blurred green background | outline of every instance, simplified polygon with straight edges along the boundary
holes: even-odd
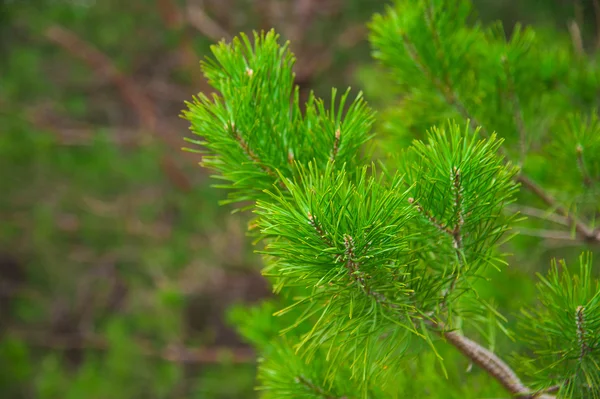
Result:
[[[213,188],[207,172],[198,166],[199,156],[181,151],[188,128],[178,115],[193,94],[211,91],[200,72],[199,61],[209,54],[209,44],[244,31],[274,28],[291,42],[297,57],[297,81],[304,96],[310,89],[326,97],[332,86],[362,88],[375,108],[394,101],[372,65],[365,27],[373,12],[382,10],[387,1],[373,0],[253,0],[4,0],[0,5],[0,398],[254,398],[255,354],[236,333],[229,320],[228,309],[239,304],[250,304],[270,295],[270,289],[260,275],[261,262],[245,233],[249,216],[217,205],[226,194]],[[595,2],[559,0],[477,0],[475,6],[484,22],[501,18],[509,28],[517,21],[565,30],[572,19],[581,21],[585,38],[595,36]],[[514,288],[533,291],[533,286]]]

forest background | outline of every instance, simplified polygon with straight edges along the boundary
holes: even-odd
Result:
[[[255,353],[236,332],[232,320],[244,307],[270,295],[270,289],[260,274],[261,261],[245,234],[249,216],[217,204],[227,194],[210,187],[209,172],[198,167],[199,155],[181,152],[189,125],[178,117],[193,93],[211,91],[198,66],[214,42],[254,30],[276,28],[297,55],[296,82],[305,96],[310,90],[327,99],[331,87],[364,89],[366,100],[376,108],[389,106],[398,100],[398,93],[388,91],[385,79],[370,57],[366,23],[389,2],[378,0],[254,0],[3,0],[0,4],[0,398],[255,398]],[[508,31],[518,22],[563,31],[576,39],[574,27],[579,27],[584,47],[592,52],[598,36],[600,9],[597,1],[547,0],[475,0],[474,5],[482,21],[502,20]],[[534,297],[533,285],[515,284],[515,276],[529,276],[547,269],[551,257],[564,256],[564,243],[534,236],[520,245],[529,246],[534,260],[506,273],[500,300],[521,294],[525,299]]]

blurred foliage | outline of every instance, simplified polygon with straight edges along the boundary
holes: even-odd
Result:
[[[198,63],[214,40],[171,11],[186,10],[184,1],[48,0],[3,0],[0,4],[0,397],[7,398],[255,398],[255,364],[245,345],[227,324],[224,314],[231,304],[252,302],[269,294],[257,271],[261,265],[245,235],[247,215],[229,213],[230,209],[216,207],[223,194],[210,188],[205,173],[194,165],[200,158],[180,154],[187,125],[177,118],[185,98],[207,88],[199,74]],[[389,106],[400,98],[376,67],[371,66],[364,25],[385,1],[356,0],[345,2],[341,11],[323,9],[314,24],[305,26],[304,48],[293,48],[303,65],[298,83],[327,97],[331,86],[352,83],[365,88],[367,100],[377,107]],[[518,20],[565,29],[570,18],[584,18],[585,46],[593,46],[593,1],[581,2],[579,13],[570,1],[478,1],[481,16],[487,20],[501,18],[511,25]],[[283,2],[274,1],[270,14],[258,8],[260,1],[188,2],[206,6],[207,13],[231,35],[272,25],[264,15],[281,15]],[[144,121],[139,100],[128,100],[106,66],[86,62],[88,48],[65,46],[50,29],[57,26],[75,33],[81,41],[98,50],[151,100],[160,123],[156,134]],[[481,283],[480,295],[496,299],[501,309],[516,310],[513,291],[498,288],[511,286],[527,304],[536,294],[526,283],[540,264],[524,262],[522,267],[495,274],[496,285]],[[244,321],[272,311],[267,304],[259,308],[235,307],[230,317],[247,339],[256,345],[278,329],[264,316],[264,336],[248,336]],[[440,381],[422,381],[415,370],[399,377],[415,388],[410,397],[428,396]],[[533,258],[547,260],[559,250],[540,246],[537,238],[525,238],[516,243]],[[294,35],[293,14],[276,21]],[[467,368],[467,363],[446,347],[444,356]],[[481,396],[495,391],[481,374]],[[210,360],[196,349],[220,349]]]

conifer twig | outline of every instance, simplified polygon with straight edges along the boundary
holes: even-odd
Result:
[[[341,132],[339,128],[338,128],[335,133],[334,142],[330,158],[331,161],[334,161],[338,153],[339,149],[340,142],[341,136]]]
[[[438,221],[429,211],[423,208],[423,206],[418,203],[415,199],[411,197],[412,198],[408,198],[408,202],[414,205],[417,210],[426,217],[429,222],[436,228],[451,237],[453,236],[453,230],[452,230]]]
[[[235,123],[231,122],[226,127],[230,132],[235,141],[237,142],[250,161],[254,163],[268,175],[273,178],[277,181],[279,178],[276,172],[271,168],[262,162],[260,157],[256,154],[240,134],[239,130],[235,127]],[[286,187],[280,180],[278,184],[282,187]]]
[[[366,295],[375,299],[378,304],[388,306],[392,308],[396,307],[396,305],[392,303],[382,294],[372,289],[368,283],[365,273],[360,270],[360,264],[355,259],[356,257],[354,239],[349,235],[344,235],[344,242],[346,259],[346,267],[348,270],[350,276],[365,293]]]
[[[345,234],[344,237],[344,254],[346,259],[345,266],[351,279],[361,288],[366,295],[372,297],[378,304],[392,308],[397,308],[398,306],[392,302],[383,294],[372,289],[372,288],[367,281],[368,277],[364,272],[360,270],[360,264],[356,259],[356,250],[354,240],[352,236]],[[333,243],[326,232],[323,229],[314,216],[309,211],[308,215],[309,223],[315,230],[315,231],[328,247],[334,247]],[[342,259],[342,255],[333,255],[334,260],[337,262]]]
[[[329,238],[323,230],[321,226],[313,215],[309,212],[308,213],[309,224],[315,229],[321,239],[330,247],[333,247],[333,244]]]
[[[459,251],[463,248],[461,230],[464,223],[464,217],[462,207],[463,198],[462,191],[462,187],[460,169],[454,166],[452,174],[452,190],[454,194],[454,203],[456,215],[456,220],[454,228],[452,230],[453,245],[460,259]]]
[[[585,321],[584,312],[585,308],[582,306],[578,306],[576,310],[576,323],[577,337],[580,348],[579,362],[580,362],[589,351],[590,349],[586,341],[585,337],[586,333],[584,325]]]
[[[515,397],[531,399],[556,399],[555,396],[533,391],[523,384],[514,371],[501,359],[495,354],[474,341],[462,335],[455,331],[444,331],[445,327],[443,323],[433,324],[433,322],[429,322],[429,326],[436,326],[435,331],[442,336],[453,346],[466,357],[476,364],[497,381],[508,391]]]

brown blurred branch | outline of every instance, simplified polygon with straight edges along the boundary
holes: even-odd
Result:
[[[510,212],[514,213],[518,212],[524,215],[566,226],[570,226],[568,220],[564,217],[551,212],[550,211],[527,206],[515,205],[510,205],[505,208]]]
[[[574,215],[561,205],[559,203],[551,194],[547,192],[536,183],[525,175],[522,174],[517,177],[517,181],[538,197],[557,214],[563,216],[571,227],[573,227],[582,239],[587,242],[600,242],[600,231],[596,231],[591,229],[583,222],[578,219]]]
[[[110,126],[100,127],[77,121],[72,120],[60,114],[53,104],[37,104],[31,107],[25,108],[23,114],[27,120],[29,122],[41,130],[49,130],[55,135],[61,145],[70,146],[84,146],[92,144],[99,128],[113,132],[110,136],[110,141],[117,145],[127,147],[134,147],[142,144],[143,140],[143,136],[139,134],[139,130],[125,126]]]
[[[578,239],[566,231],[556,230],[539,229],[523,228],[517,228],[516,231],[519,234],[529,236],[538,237],[546,239],[555,240],[570,241],[574,241]]]
[[[575,53],[579,56],[583,56],[585,51],[584,49],[580,26],[575,20],[569,21],[568,28],[572,42]]]
[[[239,364],[252,363],[255,359],[255,354],[252,349],[239,347],[214,347],[194,348],[171,344],[162,349],[155,349],[153,343],[144,339],[136,338],[136,343],[141,352],[146,356],[160,359],[171,362],[183,364],[211,364],[218,363],[224,360]],[[106,351],[110,349],[109,341],[97,334],[79,335],[58,335],[44,336],[38,333],[14,330],[10,332],[26,340],[29,344],[54,350],[84,350],[89,349]]]
[[[138,116],[140,127],[148,133],[154,134],[172,148],[180,149],[182,144],[179,140],[175,141],[175,136],[169,133],[165,126],[158,127],[157,109],[155,105],[133,80],[116,68],[110,58],[80,38],[73,32],[61,26],[52,25],[45,32],[45,37],[88,65],[93,72],[100,76],[105,77],[112,82],[119,91],[123,99],[134,111]],[[175,186],[184,191],[191,189],[191,183],[187,177],[173,161],[162,161],[170,169],[164,171],[169,178],[177,173],[177,179],[172,181]]]
[[[88,65],[94,72],[101,76],[108,78],[117,88],[123,98],[136,113],[143,129],[150,131],[154,131],[156,126],[156,113],[154,108],[154,104],[150,101],[131,79],[117,69],[109,58],[104,54],[81,39],[73,32],[57,25],[52,25],[45,32],[45,37]]]
[[[290,6],[292,7],[292,11],[290,12],[292,23],[289,23],[286,32],[287,39],[293,43],[304,44],[306,41],[306,35],[314,19],[316,9],[317,1],[313,0],[297,0],[294,2],[290,2]]]
[[[216,42],[220,41],[223,39],[230,41],[232,37],[230,33],[219,25],[219,24],[207,15],[201,7],[188,4],[186,11],[187,21],[200,32],[207,37]]]
[[[198,57],[194,49],[192,36],[186,28],[187,24],[183,14],[179,7],[174,0],[157,0],[157,5],[159,13],[167,29],[173,31],[178,31],[181,35],[178,45],[178,53],[181,62],[192,78],[197,90],[206,93],[213,91],[204,78],[198,65]]]
[[[595,17],[596,33],[596,41],[595,46],[596,50],[600,50],[600,1],[598,0],[592,0],[592,2],[594,10]]]

